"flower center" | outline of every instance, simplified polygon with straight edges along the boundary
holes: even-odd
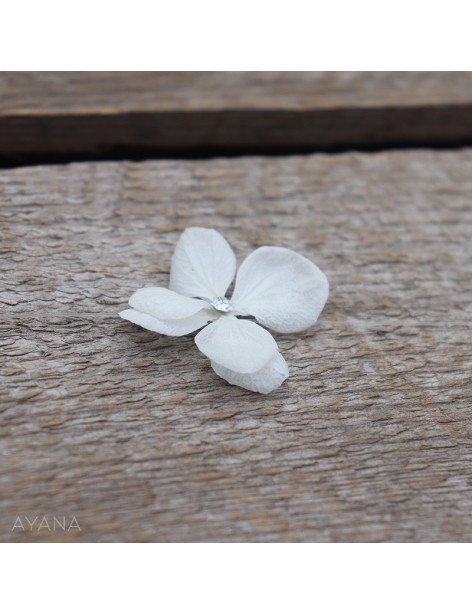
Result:
[[[224,297],[217,297],[211,301],[210,304],[214,309],[220,312],[226,313],[231,311],[233,308],[230,302]]]

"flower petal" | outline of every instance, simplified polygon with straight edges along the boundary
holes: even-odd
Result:
[[[315,323],[325,304],[329,293],[329,285],[325,274],[314,264],[306,258],[287,248],[263,246],[257,249],[245,259],[238,272],[233,296],[231,301],[236,311],[245,315],[252,315],[262,324],[278,332],[296,332],[306,329]]]
[[[194,227],[184,231],[179,240],[172,260],[169,285],[170,289],[182,295],[189,297],[213,298],[225,295],[227,289],[234,277],[236,269],[236,258],[231,248],[225,239],[216,230]]]
[[[224,315],[203,330],[195,337],[195,341],[200,351],[221,366],[239,373],[253,373],[259,370],[271,360],[277,350],[277,345],[270,333],[255,323],[247,320],[238,319],[230,315]]]
[[[248,374],[238,373],[222,366],[213,361],[211,364],[216,374],[227,381],[229,383],[246,389],[255,392],[266,394],[270,393],[281,385],[289,375],[289,370],[286,362],[280,353],[277,351],[273,358],[261,370]]]
[[[207,305],[203,301],[186,297],[165,288],[159,287],[148,287],[139,289],[133,294],[129,300],[129,305],[135,309],[159,319],[179,319],[186,318],[196,313]]]
[[[200,329],[213,319],[211,312],[207,309],[203,309],[199,312],[183,319],[160,320],[148,314],[132,309],[128,309],[118,313],[122,318],[140,326],[148,330],[165,335],[172,336],[182,336]]]

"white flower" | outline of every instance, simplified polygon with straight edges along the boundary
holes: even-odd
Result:
[[[231,384],[237,385],[252,391],[266,394],[279,387],[290,373],[272,335],[259,324],[279,333],[299,332],[315,324],[326,302],[329,291],[328,280],[322,271],[306,258],[286,248],[265,246],[257,249],[244,260],[237,274],[233,296],[229,300],[224,296],[236,273],[236,258],[227,241],[215,230],[195,227],[187,229],[180,237],[172,260],[169,289],[158,287],[148,287],[137,290],[128,301],[131,308],[121,312],[121,317],[154,332],[172,336],[181,336],[202,329],[195,337],[197,348],[208,357],[215,372]]]

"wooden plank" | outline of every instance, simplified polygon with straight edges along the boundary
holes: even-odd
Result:
[[[391,146],[468,144],[472,141],[472,72],[250,72],[176,73],[0,72],[0,160],[3,164],[27,162],[46,156],[67,157],[144,157],[188,153],[256,151],[324,150],[357,147],[374,148]]]
[[[472,72],[351,72],[340,72],[0,72],[2,114],[35,114],[92,113],[107,114],[180,110],[191,111],[233,109],[284,110],[335,109],[341,107],[374,107],[468,104],[472,101]]]
[[[459,152],[404,152],[202,161],[158,161],[142,163],[90,163],[5,170],[0,173],[2,225],[2,344],[0,522],[1,539],[23,541],[218,541],[470,541],[472,537],[472,455],[470,314],[472,305],[471,207],[472,149]],[[170,257],[181,230],[194,224],[214,227],[226,234],[240,260],[259,244],[285,245],[308,255],[328,274],[333,291],[317,327],[298,335],[276,336],[292,374],[280,390],[266,397],[232,387],[214,375],[206,358],[196,350],[192,336],[176,339],[156,336],[116,317],[133,290],[146,284],[167,284]],[[11,530],[18,516],[76,518],[82,531]]]

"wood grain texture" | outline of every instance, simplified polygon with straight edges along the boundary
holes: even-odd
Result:
[[[92,113],[109,114],[148,111],[191,111],[232,109],[289,110],[325,109],[344,107],[373,107],[467,104],[472,101],[472,72],[265,72],[39,72],[0,72],[1,114],[33,114]]]
[[[0,536],[4,540],[31,541],[470,541],[472,537],[472,395],[470,327],[472,304],[471,205],[472,149],[454,153],[415,152],[177,162],[91,163],[9,170],[0,172],[0,199],[2,219],[1,416]],[[166,339],[117,318],[132,290],[147,284],[166,285],[171,256],[180,231],[193,224],[214,227],[226,234],[240,261],[259,244],[291,246],[312,259],[327,273],[333,290],[317,326],[301,334],[276,336],[292,374],[283,387],[266,397],[230,386],[213,374],[207,359],[196,350],[192,337]],[[11,531],[17,515],[77,518],[82,531]]]
[[[2,72],[0,76],[0,161],[24,160],[36,156],[148,156],[173,152],[215,149],[260,151],[270,149],[281,151],[297,148],[319,149],[402,145],[468,143],[472,138],[472,72],[144,72],[132,73],[110,72]]]

